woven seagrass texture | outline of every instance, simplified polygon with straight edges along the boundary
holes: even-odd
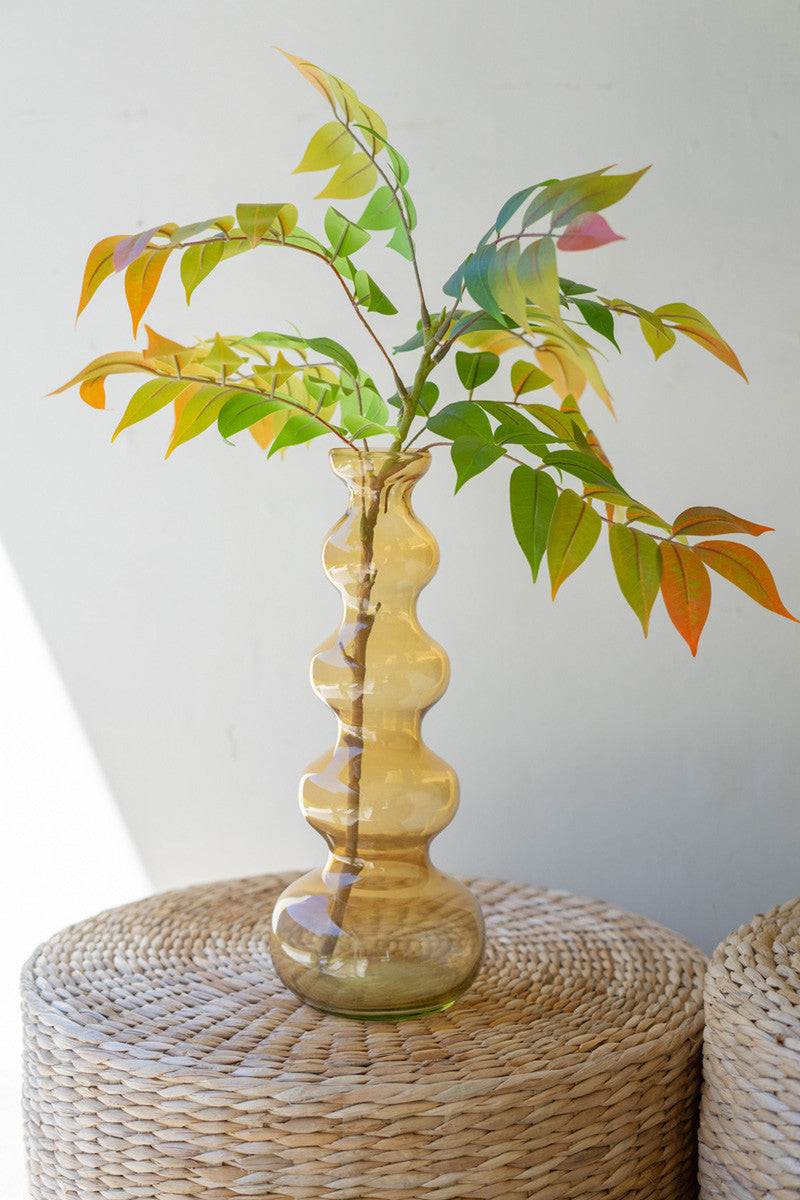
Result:
[[[700,1133],[700,1179],[702,1200],[797,1200],[800,1195],[800,898],[777,908],[736,931],[717,948],[708,973],[705,988],[706,1029],[704,1043],[704,1075]]]
[[[485,965],[473,989],[449,1011],[412,1020],[369,1023],[324,1016],[298,1003],[272,971],[267,942],[270,908],[289,877],[262,877],[172,892],[108,912],[64,931],[39,948],[23,971],[27,1143],[34,1200],[165,1200],[176,1196],[213,1200],[243,1197],[344,1200],[683,1200],[694,1195],[704,956],[675,933],[599,903],[519,885],[471,881],[485,911],[488,938]]]

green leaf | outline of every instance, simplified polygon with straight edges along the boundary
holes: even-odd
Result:
[[[326,356],[340,365],[355,379],[358,377],[358,367],[356,361],[348,351],[337,342],[330,338],[320,337],[306,340],[305,344],[309,349]]]
[[[409,261],[413,260],[414,252],[413,242],[401,222],[397,226],[393,235],[387,243],[387,248],[394,250]]]
[[[595,301],[578,298],[574,301],[589,327],[608,340],[619,350],[614,334],[614,322],[612,313],[603,305]]]
[[[552,407],[540,404],[530,404],[521,406],[538,421],[555,434],[559,440],[568,444],[575,444],[575,425],[571,418],[559,410]]]
[[[249,428],[265,417],[279,411],[285,411],[288,406],[283,400],[256,397],[251,392],[236,392],[235,394],[225,401],[217,417],[217,423],[221,435],[226,439],[245,429]]]
[[[430,414],[438,399],[439,395],[439,387],[432,381],[428,380],[423,385],[420,394],[418,404],[419,409],[426,417]]]
[[[112,436],[112,443],[121,431],[161,410],[189,389],[196,390],[201,386],[196,383],[187,383],[181,380],[168,380],[157,378],[148,381],[138,389],[131,398],[121,419]]]
[[[304,444],[329,432],[329,427],[320,422],[311,414],[293,413],[289,418],[268,450],[268,458],[278,451],[292,446]]]
[[[540,185],[533,185],[512,195],[504,204],[499,211],[494,228],[495,232],[499,234],[508,221],[518,210],[525,201]]]
[[[325,215],[324,222],[325,231],[331,245],[331,258],[336,260],[339,256],[348,257],[364,246],[370,239],[369,233],[350,220],[333,207],[329,207]]]
[[[623,596],[641,622],[645,638],[648,632],[650,613],[659,592],[661,579],[661,560],[656,541],[644,532],[614,523],[609,526],[609,544],[612,561],[619,586]]]
[[[491,289],[491,276],[496,252],[494,246],[484,246],[468,259],[464,268],[464,282],[468,292],[483,311],[503,324],[503,313]]]
[[[354,284],[356,291],[357,303],[371,312],[377,312],[384,315],[393,315],[398,311],[372,277],[365,271],[358,270],[354,275]]]
[[[499,367],[500,361],[496,354],[489,352],[470,353],[463,351],[458,351],[455,356],[456,369],[460,380],[465,389],[471,391],[491,379]]]
[[[355,145],[352,135],[338,122],[330,122],[318,129],[311,139],[300,163],[295,169],[293,173],[317,171],[332,168],[341,164],[352,154]]]
[[[552,518],[548,535],[547,556],[553,598],[567,577],[577,569],[589,555],[598,539],[602,524],[600,516],[573,491],[568,488],[559,495]]]
[[[395,353],[402,353],[421,348],[424,344],[425,340],[424,332],[420,329],[403,343],[392,348]]]
[[[624,490],[619,484],[611,471],[602,461],[590,454],[583,453],[579,451],[563,450],[548,454],[544,460],[547,466],[551,466],[572,475],[585,483],[594,484],[603,484],[624,495]]]
[[[451,404],[440,410],[427,420],[427,429],[454,442],[458,437],[477,436],[486,443],[493,445],[493,435],[488,418],[480,406],[470,401],[460,401]]]
[[[282,239],[293,230],[297,221],[298,213],[294,205],[286,203],[272,204],[239,204],[236,208],[236,218],[243,234],[254,248],[270,230]]]
[[[399,190],[405,202],[407,214],[408,226],[412,230],[417,226],[417,215],[415,206],[410,194],[405,187],[399,184]]]
[[[324,189],[315,198],[352,199],[365,195],[373,189],[377,180],[377,171],[369,156],[359,151],[353,153],[342,162]],[[289,422],[279,437],[284,435]],[[274,443],[269,454],[274,452]]]
[[[388,143],[385,143],[385,148],[394,174],[397,181],[400,186],[404,186],[407,182],[410,174],[408,164],[401,154],[392,146]]]
[[[515,536],[530,566],[534,583],[537,578],[540,565],[546,549],[551,521],[558,497],[556,485],[549,475],[540,470],[535,470],[525,465],[515,467],[510,479],[509,495],[512,523]]]
[[[372,194],[363,213],[359,218],[358,224],[364,228],[376,231],[394,229],[400,221],[400,217],[393,191],[386,185],[382,185]]]
[[[455,490],[456,494],[467,481],[485,470],[494,462],[503,456],[503,451],[499,447],[489,444],[480,436],[468,434],[456,438],[451,447],[451,456],[457,475]]]
[[[287,349],[299,351],[305,351],[309,344],[306,339],[299,335],[291,335],[268,331],[261,331],[244,338],[232,342],[237,345],[239,340],[244,343],[252,343],[256,346],[265,346],[276,349]]]
[[[408,164],[402,156],[375,127],[354,123],[356,127],[367,133],[385,149],[391,164],[394,175],[400,185],[405,185],[410,175]]]
[[[579,295],[582,295],[596,292],[595,288],[580,284],[565,278],[559,276],[559,283],[562,294],[568,298]]]
[[[515,397],[531,391],[538,390],[551,384],[553,380],[536,365],[523,360],[519,360],[511,366],[510,377],[512,389]]]
[[[221,239],[207,243],[190,245],[182,254],[180,268],[181,279],[185,289],[187,304],[190,302],[191,296],[196,288],[218,264],[223,259],[224,243]]]
[[[442,287],[442,291],[445,295],[455,299],[459,298],[463,290],[466,267],[469,260],[465,260],[452,274]]]

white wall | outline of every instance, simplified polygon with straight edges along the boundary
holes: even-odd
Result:
[[[598,405],[587,410],[625,482],[670,515],[693,503],[718,504],[778,529],[761,541],[788,606],[800,613],[800,526],[794,517],[800,422],[797,393],[797,3],[677,0],[665,7],[630,0],[438,4],[303,0],[285,6],[252,0],[55,4],[32,0],[6,15],[5,148],[3,274],[9,282],[0,478],[0,530],[147,867],[158,886],[306,864],[320,852],[295,810],[297,776],[331,737],[331,720],[306,684],[307,655],[338,618],[337,599],[318,567],[318,548],[345,498],[318,445],[267,463],[246,437],[232,450],[211,433],[162,462],[168,419],[138,427],[108,446],[116,415],[92,412],[73,394],[43,398],[97,352],[131,345],[121,286],[106,284],[75,331],[72,319],[86,252],[101,235],[230,212],[237,201],[297,199],[310,226],[316,178],[290,175],[309,136],[327,117],[322,99],[270,48],[274,42],[342,74],[386,117],[392,138],[410,160],[426,281],[434,293],[511,192],[535,180],[616,163],[629,170],[653,161],[655,167],[613,216],[628,240],[577,261],[573,270],[647,306],[682,298],[703,309],[740,352],[750,387],[688,342],[656,365],[632,329],[624,358],[606,368],[621,420],[615,426]],[[693,661],[660,609],[647,642],[617,591],[606,553],[599,550],[552,605],[545,584],[533,588],[506,518],[505,480],[483,476],[453,500],[451,467],[445,458],[419,490],[419,510],[440,539],[443,567],[424,600],[424,621],[451,653],[453,684],[426,724],[428,741],[460,771],[463,811],[438,844],[440,861],[454,870],[527,880],[600,896],[668,923],[708,947],[749,916],[800,892],[798,628],[758,608],[720,580],[698,658]],[[230,262],[200,288],[188,312],[174,276],[151,311],[151,324],[173,338],[283,326],[288,319],[366,350],[332,286],[310,266],[264,252]],[[386,290],[410,302],[401,260],[390,255]],[[111,402],[118,415],[127,397],[122,385]]]

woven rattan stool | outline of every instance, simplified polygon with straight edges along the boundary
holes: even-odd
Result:
[[[716,949],[705,987],[706,1023],[700,1146],[701,1196],[706,1200],[797,1200],[800,1195],[800,898],[775,909],[738,930]]]
[[[679,1200],[694,1195],[704,955],[674,933],[606,905],[517,885],[472,881],[486,914],[488,945],[485,966],[473,990],[448,1012],[413,1020],[373,1024],[324,1016],[300,1004],[274,976],[266,946],[270,908],[288,878],[265,877],[176,891],[102,914],[63,932],[37,950],[23,973],[26,1056],[25,1110],[33,1197],[51,1200],[231,1200],[235,1197],[347,1200]]]

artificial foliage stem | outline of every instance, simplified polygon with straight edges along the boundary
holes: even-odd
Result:
[[[362,459],[360,536],[361,554],[359,580],[356,593],[357,613],[352,653],[348,653],[340,642],[339,647],[352,672],[352,706],[348,722],[343,725],[343,741],[348,750],[347,781],[347,806],[344,854],[337,862],[338,873],[348,875],[347,881],[341,888],[337,887],[330,903],[328,915],[334,930],[324,938],[320,951],[321,960],[329,960],[333,956],[346,916],[347,907],[352,887],[361,870],[358,855],[359,830],[361,810],[361,779],[364,748],[364,696],[368,645],[377,612],[371,605],[371,597],[376,578],[374,559],[374,537],[381,506],[385,501],[384,491],[397,464],[396,456],[392,452],[384,469],[375,476],[368,493],[366,465]]]

